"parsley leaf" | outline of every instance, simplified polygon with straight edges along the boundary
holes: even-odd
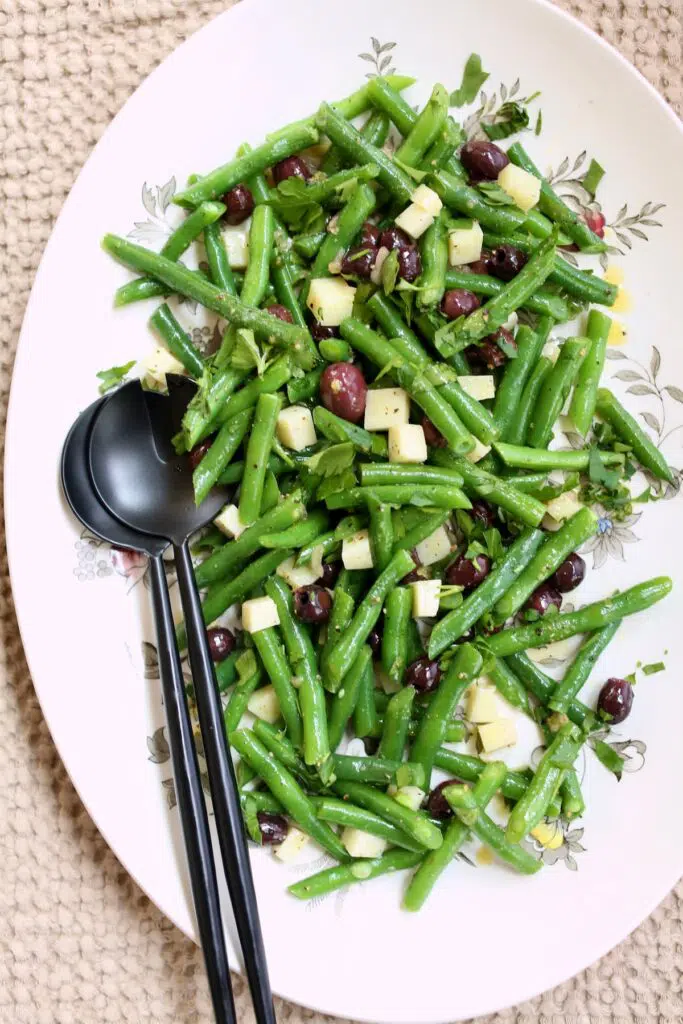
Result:
[[[480,56],[473,52],[466,62],[460,87],[451,93],[449,101],[451,107],[461,107],[474,101],[480,89],[489,77],[489,73],[483,70]]]
[[[542,112],[543,111],[539,110],[536,121],[534,132],[536,136],[540,136],[542,129]]]
[[[501,140],[528,128],[529,122],[529,113],[520,102],[508,101],[501,106],[495,114],[492,123],[481,123],[481,127],[490,140]]]
[[[613,491],[617,489],[619,485],[621,477],[619,470],[611,470],[606,467],[599,449],[595,448],[591,448],[589,458],[589,462],[588,473],[591,483],[603,486],[609,491]]]
[[[352,467],[356,454],[354,446],[351,442],[345,442],[327,448],[306,459],[305,463],[308,470],[324,478],[340,473]]]
[[[101,382],[99,386],[99,393],[103,394],[110,390],[125,380],[126,376],[136,363],[136,360],[133,360],[123,366],[116,366],[99,372],[95,375]]]
[[[497,206],[515,206],[515,200],[499,186],[497,182],[480,182],[477,187],[480,192],[485,196],[489,204]]]
[[[429,172],[430,171],[421,170],[404,163],[404,162],[394,156],[392,161],[397,165],[410,177],[419,183],[422,182]]]
[[[316,500],[321,501],[332,494],[351,489],[357,485],[356,473],[349,467],[337,473],[327,476],[318,487],[316,493]]]
[[[388,296],[394,289],[398,280],[399,268],[399,260],[398,251],[394,249],[390,251],[382,266],[381,273],[381,281],[384,294]]]
[[[616,776],[617,780],[620,780],[625,762],[625,759],[620,755],[608,744],[600,740],[594,740],[592,746],[595,753],[602,764]]]
[[[590,195],[594,197],[598,187],[605,173],[604,169],[595,159],[591,159],[589,167],[582,181],[583,186]]]
[[[307,183],[303,179],[293,176],[281,182],[271,194],[271,203],[294,230],[309,233],[324,229],[324,215],[321,205],[309,196]]]

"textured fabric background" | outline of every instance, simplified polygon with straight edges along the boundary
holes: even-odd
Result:
[[[58,758],[33,691],[17,630],[3,549],[0,568],[0,1024],[104,1024],[108,1022],[187,1024],[212,1020],[200,954],[139,891],[102,840],[75,793]],[[71,185],[98,138],[139,82],[181,41],[232,3],[223,0],[0,0],[0,422],[4,422],[13,358],[25,304],[44,245]],[[627,941],[582,975],[531,1002],[486,1021],[561,1024],[612,1024],[683,1021],[683,884],[659,908]],[[561,4],[621,50],[680,112],[683,105],[682,57],[683,0],[561,0]],[[319,1015],[279,1002],[277,1019],[295,1024],[323,1021]],[[253,1021],[246,987],[238,977],[235,986],[240,1022]]]

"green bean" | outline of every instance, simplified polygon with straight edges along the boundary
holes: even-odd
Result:
[[[290,740],[279,727],[260,719],[256,719],[253,724],[252,729],[255,736],[280,763],[304,783],[308,785],[312,783],[313,777]]]
[[[245,466],[239,500],[239,517],[244,524],[253,524],[259,516],[267,462],[275,430],[276,421],[282,405],[282,397],[277,394],[262,394],[258,398],[251,432],[249,436],[245,459]]]
[[[274,474],[266,468],[260,511],[260,515],[263,515],[277,505],[281,497],[277,480]]]
[[[520,326],[515,339],[517,346],[516,358],[507,361],[503,375],[497,387],[493,409],[493,417],[499,428],[500,434],[505,437],[512,427],[518,411],[521,394],[530,375],[540,356],[551,326],[551,321],[548,317],[541,319],[535,332],[525,325]]]
[[[220,693],[223,693],[236,682],[238,677],[237,673],[236,662],[243,651],[237,650],[233,650],[227,658],[221,662],[215,665],[215,673]],[[189,696],[194,694],[193,688],[190,683],[186,688]]]
[[[558,732],[544,753],[531,781],[526,791],[512,809],[506,829],[506,837],[511,843],[520,842],[543,818],[549,803],[556,790],[560,786],[568,768],[572,765],[577,756],[580,745],[580,731],[571,723],[566,723]]]
[[[509,478],[514,481],[514,486],[519,490],[525,493],[531,493],[538,497],[537,493],[540,488],[547,483],[548,477],[547,472],[537,472],[533,473],[515,474]]]
[[[252,214],[249,233],[249,259],[240,296],[240,300],[247,306],[260,306],[268,287],[270,267],[274,243],[275,220],[272,208],[266,205],[257,205]]]
[[[391,683],[402,687],[407,661],[408,624],[410,620],[412,608],[412,593],[410,588],[404,586],[393,589],[389,594],[386,601],[384,624],[382,637],[381,658],[382,666]],[[394,756],[386,752],[384,756]]]
[[[438,389],[440,396],[445,399],[462,421],[466,428],[484,445],[490,445],[499,437],[499,429],[492,415],[484,405],[465,390],[458,381],[449,381]]]
[[[355,803],[377,814],[384,819],[404,831],[423,846],[429,849],[436,849],[442,844],[442,836],[440,830],[424,816],[403,805],[391,797],[363,783],[349,782],[337,782],[334,787],[335,791]]]
[[[204,203],[186,217],[186,218],[167,240],[162,249],[160,255],[172,262],[177,262],[179,258],[208,225],[218,220],[225,213],[226,207],[221,203]],[[167,289],[159,281],[146,277],[142,277],[129,282],[117,289],[114,300],[114,306],[119,307],[148,298],[166,294]]]
[[[501,507],[518,521],[529,526],[538,526],[546,513],[545,506],[531,496],[517,490],[512,481],[502,479],[443,449],[433,449],[430,454],[430,460],[440,466],[455,468],[464,478],[464,488],[467,493],[473,494]]]
[[[552,269],[548,277],[548,282],[558,285],[568,294],[583,302],[593,302],[610,306],[615,303],[618,288],[590,272],[582,271],[574,267],[557,254]],[[505,244],[513,245],[529,256],[538,249],[538,242],[527,235],[490,231],[485,228],[483,241],[486,248],[493,249]]]
[[[321,820],[346,827],[357,829],[386,840],[391,844],[415,852],[424,853],[424,847],[417,843],[401,830],[385,821],[377,815],[361,807],[355,806],[347,801],[336,799],[332,797],[324,797],[314,801],[318,816]]]
[[[383,331],[391,341],[392,346],[398,351],[403,358],[421,368],[429,363],[429,357],[422,344],[414,333],[406,324],[397,308],[381,291],[377,291],[368,301],[367,305],[374,315]]]
[[[227,367],[213,372],[207,368],[196,393],[188,405],[182,420],[182,432],[185,448],[188,452],[202,439],[212,433],[214,424],[221,410],[231,395],[244,379],[246,375],[245,371]]]
[[[340,339],[334,338],[322,339],[319,345],[319,350],[322,357],[326,362],[350,362],[353,358],[353,353],[351,348],[347,343]]]
[[[567,492],[576,489],[580,483],[580,474],[576,472],[572,472],[564,475],[564,480],[560,483],[555,485],[547,484],[535,487],[529,486],[526,490],[540,501],[547,503]],[[515,486],[520,486],[519,482],[519,478],[515,477]]]
[[[590,449],[560,450],[547,450],[497,442],[494,447],[507,466],[535,471],[542,470],[546,472],[554,470],[573,471],[585,470],[589,467]],[[600,455],[605,465],[621,465],[624,461],[624,453],[601,451]]]
[[[467,782],[476,782],[482,773],[487,763],[476,757],[455,751],[449,748],[442,747],[435,755],[434,762],[435,766]],[[501,792],[506,799],[516,801],[525,792],[529,779],[525,773],[514,771],[508,771],[501,783]]]
[[[234,687],[224,711],[224,726],[227,734],[237,729],[243,716],[247,710],[249,699],[254,691],[260,687],[264,679],[263,670],[259,664],[251,675],[239,681]]]
[[[554,232],[540,244],[528,261],[515,277],[505,285],[498,295],[491,298],[466,318],[460,318],[453,322],[453,329],[449,333],[447,344],[457,351],[479,341],[503,325],[509,318],[546,279],[552,269],[558,233]]]
[[[284,498],[282,502],[241,533],[239,537],[226,543],[195,569],[196,584],[200,589],[210,584],[222,580],[238,566],[244,564],[261,546],[261,538],[271,533],[286,529],[306,516],[306,509],[302,502],[300,492],[296,491]]]
[[[338,581],[334,591],[332,609],[328,621],[327,640],[320,657],[321,672],[325,689],[334,694],[338,690],[342,679],[331,678],[328,671],[328,658],[338,639],[344,635],[352,620],[355,608],[355,602],[351,594],[341,587]]]
[[[251,380],[238,391],[228,397],[224,404],[217,414],[217,422],[221,422],[236,415],[245,409],[255,406],[261,394],[277,393],[283,385],[289,381],[292,374],[291,362],[288,356],[284,355],[275,360],[262,376],[258,376]]]
[[[349,859],[347,852],[340,840],[329,826],[318,819],[314,805],[289,771],[282,766],[251,731],[238,730],[229,735],[230,744],[256,772],[276,799],[282,804],[286,811],[297,824],[336,859],[344,862]]]
[[[407,485],[394,484],[369,487],[358,487],[335,493],[326,498],[328,509],[355,508],[366,506],[368,497],[374,497],[381,502],[397,505],[405,505],[413,502],[434,507],[451,509],[472,507],[470,501],[458,487],[450,486],[421,484],[417,485]]]
[[[396,774],[404,762],[397,759],[388,759],[381,757],[354,756],[334,754],[333,759],[334,771],[338,781],[362,782],[386,787],[395,781]]]
[[[346,887],[351,884],[366,881],[386,874],[409,869],[419,863],[422,854],[401,849],[390,850],[378,858],[358,860],[351,864],[325,869],[309,877],[294,883],[288,887],[289,893],[299,899],[310,899],[317,898]]]
[[[403,903],[404,909],[415,912],[421,909],[434,887],[438,879],[447,867],[470,833],[469,827],[456,816],[449,824],[444,835],[443,845],[437,850],[432,851],[422,860],[405,893]],[[505,773],[505,766],[494,761],[487,765],[472,794],[477,807],[483,810],[500,786]]]
[[[609,598],[592,603],[575,612],[554,615],[526,625],[508,629],[488,638],[487,643],[490,651],[498,656],[504,657],[530,648],[542,646],[585,632],[591,632],[627,616],[646,609],[665,597],[671,592],[672,584],[668,577],[657,577],[630,588]]]
[[[446,207],[458,214],[478,221],[484,230],[505,234],[514,232],[522,227],[526,215],[514,206],[495,206],[487,203],[480,192],[468,185],[461,179],[452,175],[450,168],[428,175],[425,183],[438,193]]]
[[[523,874],[532,875],[542,868],[543,861],[536,858],[521,847],[510,842],[503,830],[492,821],[490,817],[481,810],[473,796],[466,787],[454,786],[444,788],[444,794],[458,817],[463,816],[478,839],[491,849],[505,862]],[[461,796],[465,798],[462,802],[457,798]]]
[[[489,297],[498,295],[504,289],[504,283],[489,275],[476,274],[459,268],[448,268],[446,275],[446,289],[466,289],[478,295],[483,295]],[[522,307],[541,316],[548,316],[558,322],[563,322],[569,319],[569,310],[566,300],[550,291],[539,289],[528,297]]]
[[[375,192],[368,184],[360,184],[351,193],[345,205],[339,214],[334,232],[328,232],[317,254],[311,270],[311,279],[330,276],[329,264],[337,262],[340,256],[352,243],[367,218],[374,209],[376,201]]]
[[[405,532],[403,536],[394,541],[393,551],[404,550],[410,551],[432,534],[450,518],[450,510],[445,509],[424,516],[420,522]]]
[[[333,104],[336,109],[346,119],[351,120],[366,111],[373,103],[370,86],[371,82],[369,81],[351,95]],[[414,83],[415,78],[393,74],[383,77],[382,81],[397,95]],[[311,122],[316,117],[312,115]]]
[[[377,757],[401,762],[407,738],[416,691],[413,687],[407,686],[393,695],[390,699],[386,708],[380,742],[377,753]]]
[[[418,305],[422,307],[434,307],[439,305],[443,297],[446,286],[446,272],[448,264],[448,239],[445,213],[436,217],[421,239],[422,271],[417,298]]]
[[[526,216],[522,229],[527,231],[528,234],[540,239],[543,239],[549,236],[553,229],[553,221],[540,212],[537,208],[532,208],[526,212]],[[560,230],[558,238],[558,246],[565,246],[571,244],[571,240],[567,234]]]
[[[102,248],[124,264],[158,279],[179,294],[191,298],[227,319],[233,327],[242,327],[254,330],[256,335],[280,346],[290,349],[298,365],[305,369],[311,369],[319,359],[317,351],[308,331],[281,320],[267,312],[246,306],[227,292],[218,288],[200,275],[151,251],[119,237],[109,234],[102,241]]]
[[[436,753],[444,741],[446,726],[465,690],[481,672],[483,664],[482,656],[470,643],[460,645],[425,714],[411,748],[411,760],[422,765],[425,771],[425,788],[429,790],[432,770]]]
[[[534,718],[533,710],[528,698],[528,693],[525,687],[505,661],[495,658],[486,664],[486,673],[493,683],[496,689],[509,704],[529,717]]]
[[[241,793],[241,797],[247,796],[254,804],[255,810],[273,814],[278,814],[282,815],[286,812],[281,804],[269,792],[252,789]],[[246,765],[246,762],[240,761],[237,766]]]
[[[296,272],[294,262],[291,256],[291,252],[280,243],[281,229],[276,228],[276,244],[271,265],[271,277],[278,301],[290,312],[294,323],[306,327],[306,320],[300,304],[296,288]]]
[[[557,194],[533,163],[519,142],[515,142],[508,148],[507,153],[512,163],[538,178],[541,183],[541,191],[538,204],[540,211],[561,227],[571,240],[577,244],[581,250],[587,253],[601,253],[607,249],[607,244],[592,231],[581,217],[577,216]]]
[[[338,147],[351,163],[358,164],[371,163],[376,164],[379,170],[377,179],[393,198],[400,202],[406,203],[410,202],[414,188],[414,184],[410,177],[381,149],[368,143],[353,126],[341,116],[335,108],[326,103],[322,103],[315,121],[319,130],[330,138],[334,145]]]
[[[220,289],[234,296],[237,296],[237,287],[223,238],[220,222],[214,222],[206,227],[204,231],[204,241],[211,282]]]
[[[400,358],[395,348],[376,333],[356,319],[348,317],[342,324],[340,330],[342,335],[350,344],[382,369],[389,364],[400,385],[408,392],[416,403],[425,413],[455,452],[463,454],[474,447],[474,439],[464,426],[462,422],[435,387],[427,382],[423,375]]]
[[[196,504],[199,505],[218,481],[227,464],[231,461],[246,435],[252,420],[253,414],[252,410],[248,409],[225,421],[210,448],[193,471],[193,484]]]
[[[393,86],[388,78],[383,76],[377,76],[370,79],[367,87],[370,100],[373,105],[388,115],[402,136],[407,137],[417,120],[418,115]]]
[[[507,657],[506,661],[529,692],[542,704],[547,705],[557,685],[556,681],[547,676],[524,652],[518,652]],[[596,720],[594,712],[577,699],[571,701],[567,710],[567,717],[586,733],[590,732],[595,726]]]
[[[321,405],[316,405],[313,411],[314,424],[319,432],[326,438],[336,443],[351,442],[358,450],[368,454],[386,456],[387,450],[386,438],[380,434],[374,434],[357,425],[343,419],[332,413]]]
[[[262,537],[261,542],[263,547],[272,549],[281,547],[294,548],[303,548],[319,537],[321,532],[328,524],[329,518],[323,510],[316,509],[312,511],[306,518],[281,531],[268,534]]]
[[[317,534],[315,538],[301,548],[297,561],[297,565],[308,564],[313,556],[316,547],[322,547],[322,553],[323,557],[338,549],[344,539],[352,536],[365,526],[364,518],[357,516],[347,516],[338,523],[335,529],[323,534]]]
[[[505,441],[518,445],[524,444],[528,431],[530,420],[540,392],[553,368],[553,362],[548,358],[541,355],[532,369],[521,393],[515,414],[510,423],[504,437]]]
[[[496,625],[502,623],[517,613],[529,596],[559,568],[569,554],[579,549],[597,531],[598,519],[592,508],[584,507],[566,520],[558,531],[546,534],[544,542],[539,550],[496,604],[493,611],[493,620]]]
[[[457,640],[489,610],[500,599],[538,550],[545,536],[541,531],[528,527],[506,551],[490,575],[456,608],[451,611],[435,625],[429,640],[428,653],[430,658],[435,658]]]
[[[596,408],[598,388],[604,365],[608,336],[612,322],[610,318],[595,308],[589,312],[586,328],[586,334],[591,343],[590,348],[579,370],[570,410],[570,416],[577,431],[583,436],[587,436],[592,424]]]
[[[568,338],[562,345],[557,361],[545,380],[540,390],[532,413],[526,440],[528,445],[533,448],[546,448],[552,438],[554,425],[566,402],[590,343],[584,338]]]
[[[304,122],[299,122],[288,127],[284,132],[214,170],[201,178],[194,184],[174,196],[173,202],[184,207],[194,207],[207,200],[219,198],[238,184],[260,173],[284,159],[316,143],[318,139],[318,133],[312,125]]]
[[[183,365],[190,375],[197,379],[201,378],[204,368],[204,361],[187,334],[178,322],[168,305],[164,302],[155,312],[148,322],[159,334],[169,350]]]
[[[657,477],[672,484],[675,478],[673,472],[660,451],[645,433],[634,418],[608,389],[600,388],[597,393],[597,414],[610,425],[621,440],[630,447],[638,462]]]
[[[367,665],[363,675],[354,710],[354,727],[355,735],[362,738],[374,735],[377,727],[377,715],[374,698],[375,686],[374,668],[371,659]]]
[[[369,534],[374,568],[379,572],[383,571],[391,560],[393,547],[393,531],[391,507],[369,495],[367,501],[369,516]]]
[[[554,711],[561,713],[567,713],[570,702],[576,697],[587,680],[595,664],[614,636],[621,624],[620,619],[594,632],[582,645],[561,681],[557,683],[548,702],[548,706]]]
[[[373,111],[360,129],[360,133],[365,140],[375,146],[382,148],[386,142],[388,137],[391,125],[390,117],[381,111]]]
[[[331,749],[335,750],[341,741],[347,724],[354,711],[365,673],[372,660],[372,651],[368,645],[363,645],[346,673],[345,671],[341,683],[332,703],[329,718],[329,737]]]
[[[461,128],[451,117],[447,117],[446,121],[438,136],[425,154],[420,164],[422,170],[434,172],[445,167],[454,159],[456,149],[462,140],[463,134]]]
[[[300,747],[302,740],[302,725],[296,691],[292,685],[292,674],[279,639],[277,631],[274,627],[269,627],[251,634],[252,640],[275,691],[288,734],[295,745]]]
[[[293,247],[296,252],[306,260],[313,260],[327,236],[327,232],[322,231],[312,233],[302,234],[293,238]]]
[[[403,165],[418,167],[420,161],[429,148],[436,140],[446,121],[448,114],[448,93],[442,84],[436,84],[433,89],[431,96],[424,108],[418,115],[413,125],[394,155],[394,159]]]
[[[585,802],[576,770],[570,769],[566,774],[560,788],[561,802],[561,810],[562,816],[565,820],[569,821],[581,816],[584,812],[586,807]]]
[[[350,669],[381,613],[383,604],[386,598],[402,577],[406,575],[415,565],[409,552],[399,551],[392,559],[388,566],[377,578],[356,610],[346,632],[337,640],[329,655],[327,669],[332,682],[339,683]]]

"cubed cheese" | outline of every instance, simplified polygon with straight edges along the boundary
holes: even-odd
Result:
[[[477,221],[460,221],[449,231],[449,261],[451,266],[462,266],[480,260],[483,243],[483,231]]]
[[[409,423],[410,400],[407,392],[400,388],[381,388],[368,391],[364,417],[364,426],[366,430],[375,431],[387,431],[391,427]]]
[[[373,561],[368,530],[362,530],[348,538],[344,539],[342,545],[342,560],[344,567],[348,570],[359,570],[373,568]]]
[[[396,226],[408,233],[413,239],[417,239],[422,236],[434,221],[434,215],[431,214],[421,206],[415,203],[411,203],[395,220]]]
[[[184,365],[167,349],[160,346],[155,349],[152,354],[143,360],[142,365],[144,369],[143,382],[147,388],[156,390],[166,388],[166,374],[185,374]]]
[[[394,795],[394,799],[401,805],[414,811],[419,810],[425,797],[425,791],[416,786],[404,786],[397,789]]]
[[[242,605],[242,620],[243,628],[246,632],[254,633],[273,626],[279,625],[279,618],[276,605],[270,597],[265,596],[244,601]]]
[[[284,863],[290,863],[298,859],[303,850],[309,843],[309,837],[290,823],[286,839],[274,849],[274,854],[278,859]]]
[[[352,858],[374,858],[383,854],[387,846],[386,840],[353,827],[345,827],[341,834],[341,841]]]
[[[541,182],[537,177],[511,163],[510,163],[499,173],[497,181],[501,188],[513,199],[517,206],[525,212],[537,205],[540,196]]]
[[[479,725],[496,721],[500,715],[495,689],[475,684],[468,689],[466,700],[466,716],[471,723]]]
[[[458,383],[465,392],[471,397],[481,401],[495,398],[495,379],[493,375],[462,375],[457,378]]]
[[[469,452],[465,453],[465,457],[469,462],[474,463],[479,461],[490,452],[491,448],[492,447],[484,445],[475,437],[475,443],[473,448]]]
[[[381,246],[377,252],[374,265],[371,272],[370,278],[372,283],[378,286],[381,284],[382,278],[382,269],[390,251],[387,247]]]
[[[427,618],[434,617],[438,614],[441,585],[441,580],[421,580],[411,584],[412,590],[412,615],[416,618]]]
[[[547,512],[550,517],[557,522],[561,522],[569,518],[584,507],[578,497],[578,491],[568,491],[549,501],[546,506]]]
[[[247,706],[249,711],[256,717],[269,723],[273,724],[278,721],[280,714],[280,706],[278,698],[272,685],[269,684],[258,689],[249,697]]]
[[[451,551],[451,540],[447,531],[444,526],[439,526],[437,530],[422,541],[416,547],[416,554],[421,565],[428,566],[440,561],[449,555]]]
[[[248,527],[240,520],[238,507],[233,504],[225,506],[214,520],[215,526],[229,537],[237,538]]]
[[[407,423],[397,426],[390,427],[388,433],[388,456],[390,462],[399,463],[421,463],[426,462],[428,454],[424,431],[421,425]]]
[[[249,258],[249,233],[251,218],[238,225],[227,225],[223,227],[222,234],[230,267],[241,271],[247,267]]]
[[[322,565],[323,549],[322,545],[318,545],[313,550],[310,561],[300,566],[296,566],[296,556],[292,556],[279,564],[275,572],[284,579],[293,590],[314,583],[322,574]]]
[[[483,724],[478,727],[478,733],[482,748],[485,753],[490,753],[499,749],[515,745],[517,738],[516,729],[514,721],[510,719],[498,719],[490,723]]]
[[[277,417],[276,429],[277,437],[284,446],[295,451],[300,451],[305,448],[316,443],[317,437],[311,411],[306,406],[294,405],[282,410]]]
[[[422,183],[416,188],[411,197],[412,202],[419,206],[434,217],[438,215],[443,207],[442,201],[438,194],[432,189]]]
[[[342,278],[316,278],[311,281],[307,301],[307,305],[320,325],[325,326],[338,326],[352,314],[356,289]]]

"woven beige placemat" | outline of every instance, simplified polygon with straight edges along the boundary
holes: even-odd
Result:
[[[77,797],[58,758],[33,691],[16,625],[3,547],[0,575],[0,1016],[1,1024],[208,1023],[212,1020],[200,952],[175,929],[137,888],[103,841]],[[12,363],[23,312],[40,256],[66,195],[95,142],[135,87],[176,45],[231,3],[221,0],[0,0],[0,421],[4,423]],[[589,970],[540,998],[486,1020],[572,1024],[683,1021],[682,885],[660,907],[627,941]],[[594,0],[562,0],[562,5],[618,47],[680,112],[683,99],[681,71],[683,0],[630,0],[601,3]],[[318,1015],[278,1000],[278,1019],[283,1022],[323,1021]],[[240,1021],[253,1021],[245,984],[237,977],[235,987]],[[428,957],[419,974],[428,985]]]

